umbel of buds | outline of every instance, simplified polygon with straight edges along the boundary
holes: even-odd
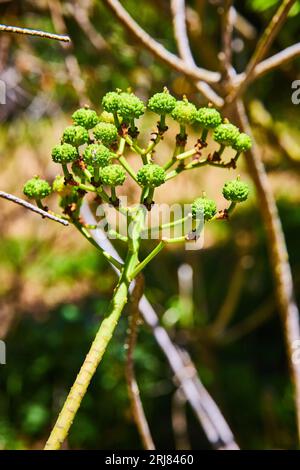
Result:
[[[175,178],[182,178],[182,173],[188,174],[205,166],[234,169],[241,154],[251,148],[251,139],[209,104],[199,109],[184,96],[177,99],[165,88],[153,95],[146,104],[130,90],[117,90],[108,92],[101,100],[102,106],[100,113],[87,107],[81,108],[72,114],[73,123],[64,130],[60,141],[52,150],[52,161],[61,166],[61,173],[56,176],[51,187],[47,182],[38,177],[31,178],[24,186],[24,194],[46,210],[41,201],[53,192],[59,196],[63,215],[94,247],[98,247],[88,229],[96,227],[85,225],[80,215],[81,204],[86,197],[93,196],[98,203],[104,202],[127,218],[128,236],[120,235],[117,226],[114,235],[126,244],[127,252],[124,265],[103,250],[102,254],[120,271],[120,279],[114,292],[112,301],[92,347],[62,410],[46,445],[47,449],[58,449],[65,439],[92,375],[89,371],[96,370],[129,296],[128,291],[130,284],[155,256],[169,243],[195,243],[199,237],[204,224],[214,220],[228,219],[236,205],[247,199],[249,192],[248,185],[237,177],[226,182],[223,188],[224,204],[219,210],[213,198],[204,196],[202,189],[192,203],[189,216],[156,227],[159,234],[159,242],[144,260],[140,260],[140,246],[144,239],[147,212],[152,210],[158,188]],[[150,117],[155,113],[158,118],[155,131],[149,129],[149,139],[146,146],[139,141],[139,120],[148,108]],[[178,130],[169,156],[159,155],[159,145],[172,123]],[[165,227],[175,226],[182,229],[182,236],[167,238],[163,236]],[[127,207],[120,196],[127,192],[131,197],[139,193],[138,204]],[[191,219],[192,228],[188,231],[184,222]],[[74,404],[73,396],[78,398]],[[135,184],[136,192],[131,188]]]

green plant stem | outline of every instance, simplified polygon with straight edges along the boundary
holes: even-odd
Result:
[[[112,300],[108,309],[106,317],[101,324],[96,336],[66,400],[45,446],[45,450],[58,450],[61,446],[66,438],[78,410],[92,378],[101,360],[116,327],[122,311],[127,301],[127,296],[129,284],[125,276],[122,276],[120,281],[117,286]]]
[[[208,134],[208,129],[203,128],[205,129],[202,130],[201,139],[204,143],[205,141],[206,143],[206,141]]]
[[[179,219],[177,219],[171,222],[163,224],[153,227],[151,227],[142,232],[142,236],[145,233],[150,233],[153,231],[161,231],[165,229],[174,227],[185,222],[189,219],[191,218],[191,214],[188,214],[188,215]]]
[[[198,151],[194,148],[179,154],[176,157],[176,159],[180,161],[195,155],[197,152]]]
[[[133,179],[138,185],[139,183],[137,179],[137,176],[135,172],[124,156],[120,156],[118,159],[119,162],[127,172]]]
[[[140,155],[144,155],[144,149],[138,146],[138,144],[131,139],[130,136],[126,135],[124,138],[126,142],[132,150],[136,153]]]
[[[160,241],[160,242],[150,253],[143,261],[141,261],[132,273],[131,275],[131,279],[134,279],[145,267],[164,247],[165,246],[165,242],[164,241]]]
[[[125,262],[105,319],[102,322],[90,349],[71,389],[45,446],[45,450],[55,450],[59,449],[66,438],[78,410],[92,378],[96,370],[111,339],[123,309],[127,302],[128,292],[130,282],[133,278],[132,274],[138,261],[138,254],[140,243],[140,234],[143,228],[145,214],[143,210],[139,209],[129,217],[128,223],[133,223],[131,237],[128,242],[128,251]],[[88,233],[79,223],[75,223],[76,228],[92,243],[93,243]]]

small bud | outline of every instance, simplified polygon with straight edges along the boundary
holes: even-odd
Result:
[[[103,122],[99,122],[101,123],[97,124],[93,131],[93,133],[96,139],[101,141],[104,145],[109,145],[115,141],[117,140],[118,132],[116,127],[114,124]]]
[[[104,111],[100,114],[99,118],[99,122],[104,122],[114,124],[114,117],[112,113],[105,111]]]
[[[238,179],[234,179],[236,180],[227,181],[224,185],[223,190],[223,194],[224,198],[228,200],[236,203],[245,201],[248,197],[249,193],[249,188],[248,184],[243,182]]]
[[[88,132],[84,127],[80,126],[76,125],[78,126],[68,126],[65,130],[63,134],[63,138],[62,139],[64,143],[67,143],[73,145],[74,147],[78,147],[89,141],[89,136]]]
[[[160,166],[156,164],[147,164],[141,168],[140,169],[137,174],[137,177],[138,181],[142,186],[157,187],[161,185],[165,182],[166,177],[166,173],[164,169]]]
[[[192,204],[192,217],[195,219],[200,216],[202,215],[205,221],[208,221],[213,218],[217,211],[217,209],[215,201],[207,198],[205,197],[200,197],[196,199],[195,199]]]
[[[172,115],[173,119],[182,125],[190,124],[194,123],[197,111],[196,107],[186,99],[181,100],[183,101],[177,101],[171,115]]]
[[[112,164],[100,169],[99,173],[101,182],[105,185],[113,187],[119,186],[123,184],[126,178],[126,174],[122,167],[120,165],[116,164]]]
[[[63,143],[62,145],[58,145],[53,148],[52,151],[52,158],[54,162],[64,164],[69,163],[78,159],[78,152],[76,148],[71,145],[67,143]]]
[[[145,107],[143,102],[136,96],[132,93],[126,93],[124,92],[119,95],[120,97],[118,112],[119,115],[125,120],[131,119],[138,118],[145,112]]]
[[[90,129],[92,128],[98,123],[99,119],[96,112],[95,111],[88,108],[81,108],[79,109],[73,113],[72,118],[76,125],[82,126],[86,129]]]
[[[176,105],[176,98],[171,95],[167,89],[166,88],[163,92],[154,94],[149,100],[148,103],[148,108],[152,111],[160,115],[170,114],[172,112]]]
[[[198,109],[195,118],[195,122],[205,129],[213,129],[220,125],[222,121],[222,119],[220,113],[215,109],[211,107],[205,107]]]
[[[23,188],[23,192],[27,197],[31,199],[35,199],[39,200],[44,198],[50,195],[52,191],[50,186],[48,182],[42,179],[38,176],[35,176],[35,177],[31,179],[26,182]]]
[[[91,144],[86,147],[83,153],[83,158],[84,162],[92,166],[100,167],[104,167],[110,164],[110,151],[108,148],[101,144]]]
[[[233,143],[232,148],[239,152],[244,152],[248,150],[252,147],[252,141],[250,137],[246,134],[244,133],[240,133],[235,142]]]
[[[102,105],[104,110],[109,113],[113,113],[117,112],[119,108],[120,98],[120,94],[117,92],[109,92],[105,94],[102,100]]]
[[[52,188],[53,192],[62,193],[64,192],[66,188],[64,176],[60,175],[57,175],[54,180],[52,184]]]
[[[220,124],[215,130],[213,136],[214,140],[222,145],[228,146],[232,146],[235,142],[239,135],[239,129],[235,126],[234,125],[229,123],[224,123],[226,124]]]

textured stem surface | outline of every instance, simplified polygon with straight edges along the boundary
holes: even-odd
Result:
[[[122,311],[127,301],[128,283],[123,280],[117,287],[109,308],[107,317],[103,320],[95,338],[76,379],[70,391],[62,409],[46,444],[45,450],[55,450],[59,449],[66,438],[75,416],[78,410],[92,378],[101,360],[115,329]]]

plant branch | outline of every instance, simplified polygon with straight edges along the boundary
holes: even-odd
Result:
[[[244,79],[236,89],[229,95],[228,100],[230,102],[234,101],[235,99],[243,93],[252,79],[256,67],[267,54],[272,44],[278,33],[285,21],[290,10],[295,2],[295,0],[283,0],[280,5],[263,34],[257,45],[257,46],[249,62],[245,72]]]
[[[57,222],[66,226],[70,225],[69,224],[67,220],[54,215],[44,210],[39,208],[32,204],[22,199],[8,193],[1,191],[0,192],[0,197],[20,205],[40,215],[44,218],[48,218],[49,219]]]
[[[171,7],[173,19],[174,32],[178,50],[179,54],[181,58],[188,66],[193,67],[197,67],[191,51],[186,26],[186,17],[185,0],[171,0]],[[197,90],[201,92],[208,100],[214,104],[219,107],[223,105],[223,99],[204,81],[200,80],[195,82],[195,86]]]
[[[127,356],[125,370],[129,397],[130,399],[133,416],[135,422],[145,449],[148,450],[155,450],[155,448],[148,423],[144,411],[137,382],[135,376],[133,354],[137,339],[139,315],[139,304],[140,300],[143,295],[144,285],[144,277],[140,274],[137,278],[131,294],[130,310],[129,327],[129,331],[127,339]]]
[[[217,83],[220,78],[220,73],[211,71],[199,67],[191,66],[174,54],[170,52],[161,44],[154,39],[142,28],[139,25],[130,15],[118,0],[104,0],[104,2],[111,10],[119,20],[136,39],[140,42],[151,52],[158,58],[174,69],[195,80],[203,80],[210,83]]]
[[[17,34],[33,36],[49,39],[56,40],[64,42],[69,42],[71,41],[69,36],[65,35],[51,33],[39,30],[24,28],[13,26],[9,26],[2,24],[0,24],[0,30],[1,32],[12,33],[17,33]]]
[[[232,66],[232,39],[234,18],[235,16],[234,10],[232,5],[233,1],[231,0],[224,0],[224,8],[222,26],[222,57],[224,69],[227,78],[233,76],[235,71]]]
[[[298,434],[300,439],[300,364],[293,363],[292,358],[294,341],[299,340],[300,336],[299,311],[294,298],[292,274],[284,235],[275,201],[269,183],[259,150],[254,143],[252,149],[248,154],[247,161],[250,173],[254,181],[257,191],[260,204],[259,203],[267,234],[270,257],[275,284],[278,303],[282,319],[288,358],[291,374],[295,389],[295,401],[297,420]],[[251,130],[244,107],[243,102],[239,100],[235,106],[235,111],[237,116],[238,124],[242,130],[251,136]]]
[[[253,72],[252,76],[251,81],[253,81],[261,77],[265,74],[273,70],[286,64],[296,58],[300,57],[300,42],[286,48],[278,53],[264,60],[257,64]],[[243,73],[237,77],[237,81],[242,82],[245,78],[245,74]]]
[[[62,409],[45,446],[45,450],[56,450],[60,448],[67,436],[71,426],[92,378],[95,373],[97,368],[112,337],[122,311],[127,301],[128,283],[125,279],[121,277],[108,310],[107,316],[102,322],[96,336],[73,385],[69,393]]]

